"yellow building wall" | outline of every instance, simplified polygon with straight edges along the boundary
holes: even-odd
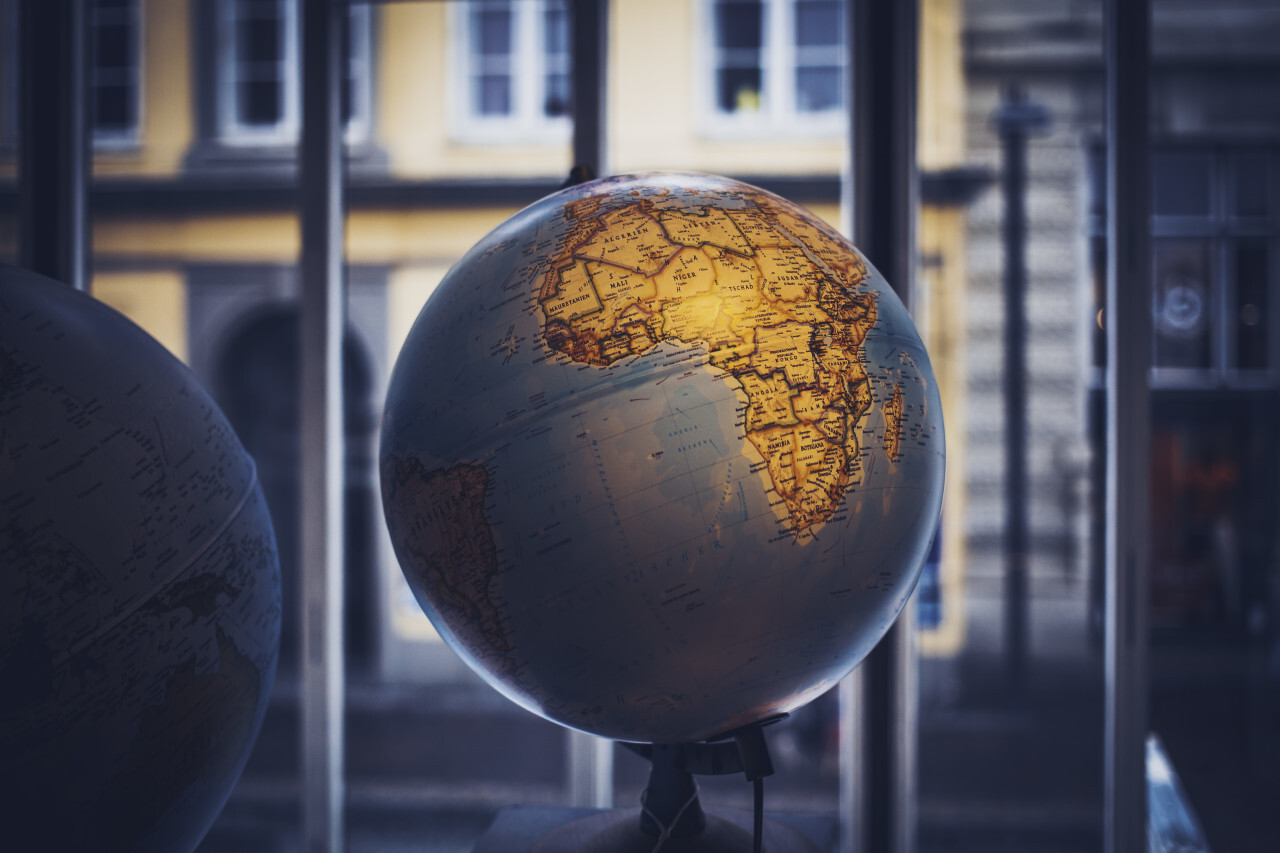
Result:
[[[100,260],[135,260],[201,263],[293,263],[298,259],[301,245],[298,219],[293,213],[207,215],[172,218],[153,217],[100,221],[93,228],[94,255]],[[451,263],[493,228],[519,210],[512,207],[463,209],[359,210],[347,214],[345,255],[350,264],[389,264],[426,261]]]
[[[706,171],[729,174],[802,174],[839,172],[844,146],[839,130],[797,136],[787,129],[729,137],[715,134],[710,122],[699,113],[698,88],[707,72],[705,50],[698,38],[704,9],[700,0],[651,0],[632,2],[614,1],[610,10],[608,86],[608,172],[617,173],[654,169]],[[527,177],[567,174],[572,154],[569,140],[484,144],[458,139],[449,99],[463,90],[453,79],[452,58],[462,46],[452,42],[453,24],[449,16],[464,13],[460,3],[386,3],[379,7],[376,92],[377,141],[389,155],[391,175],[404,179],[443,177]]]
[[[389,155],[391,175],[401,179],[419,179],[448,176],[521,177],[568,174],[570,163],[570,141],[530,143],[526,140],[514,140],[508,144],[479,144],[457,141],[450,112],[453,89],[451,53],[461,47],[451,43],[452,15],[464,14],[463,4],[438,2],[387,3],[378,6],[377,40],[373,53],[377,66],[374,95],[378,143]]]
[[[139,146],[119,150],[99,149],[95,152],[93,173],[95,177],[116,176],[174,177],[180,172],[183,159],[194,138],[194,93],[191,21],[191,0],[140,0],[141,32],[141,71],[144,82],[141,88]]]
[[[771,128],[767,131],[717,132],[712,119],[702,114],[702,87],[710,87],[708,48],[699,37],[709,18],[703,0],[648,0],[644,2],[614,1],[611,7],[610,56],[608,89],[610,153],[610,169],[616,173],[659,169],[704,171],[720,174],[839,174],[844,156],[843,138],[840,129],[797,135],[789,128]]]
[[[921,293],[916,313],[930,358],[943,406],[947,444],[947,474],[944,493],[940,575],[943,620],[936,629],[921,631],[918,644],[923,655],[954,655],[964,643],[965,513],[964,471],[966,464],[966,309],[965,216],[962,208],[922,207],[918,224]],[[921,8],[917,135],[917,162],[923,171],[964,165],[964,83],[960,41],[962,8],[959,0],[922,0]]]
[[[186,286],[182,272],[177,269],[148,269],[125,271],[97,272],[92,278],[90,290],[93,296],[124,314],[155,338],[179,359],[186,361],[188,352]]]

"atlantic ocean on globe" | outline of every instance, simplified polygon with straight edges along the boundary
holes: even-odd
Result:
[[[0,266],[0,780],[0,846],[13,850],[193,850],[206,833],[240,775],[265,713],[277,661],[281,600],[274,534],[252,461],[209,396],[186,367],[128,319],[85,294],[24,270]]]
[[[812,214],[774,194],[725,178],[684,174],[646,174],[593,181],[563,190],[521,211],[480,241],[452,268],[423,308],[397,360],[388,391],[380,453],[383,505],[398,560],[420,603],[444,639],[494,687],[527,709],[567,726],[622,741],[677,743],[705,739],[791,711],[829,689],[861,660],[890,627],[915,585],[938,519],[943,484],[944,440],[940,403],[926,352],[901,302],[856,248]]]

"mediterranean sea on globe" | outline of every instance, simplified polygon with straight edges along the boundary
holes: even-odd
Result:
[[[935,529],[941,503],[945,450],[940,403],[926,352],[902,303],[855,248],[816,216],[774,194],[724,177],[665,173],[607,178],[564,189],[522,210],[480,241],[452,268],[423,308],[396,362],[387,397],[380,454],[384,509],[397,557],[420,603],[444,639],[493,686],[520,705],[562,724],[615,740],[674,743],[705,739],[791,711],[827,690],[854,668],[886,632],[913,590]]]
[[[9,850],[91,850],[182,851],[195,849],[221,810],[248,758],[265,714],[277,662],[282,605],[275,535],[253,465],[227,421],[190,371],[139,327],[89,295],[25,270],[0,265],[0,777],[0,836]]]

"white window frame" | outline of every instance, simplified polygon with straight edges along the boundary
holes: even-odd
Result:
[[[715,138],[811,136],[840,136],[847,131],[846,111],[849,95],[847,91],[847,27],[844,22],[850,11],[847,0],[841,0],[840,42],[837,48],[841,92],[837,107],[820,111],[799,111],[796,102],[797,47],[795,41],[795,0],[764,0],[761,58],[761,108],[754,112],[727,112],[719,106],[717,78],[719,48],[716,43],[715,0],[703,0],[699,4],[697,31],[700,35],[699,50],[703,58],[698,79],[696,104],[699,126],[704,135]]]
[[[11,149],[17,146],[19,117],[18,62],[18,0],[0,0],[0,125],[0,148]],[[135,148],[140,144],[145,105],[143,95],[144,22],[141,8],[143,0],[133,0],[125,13],[131,18],[130,24],[134,32],[133,55],[127,73],[135,96],[135,109],[132,126],[123,129],[103,130],[91,124],[89,129],[92,147],[99,152]],[[89,28],[88,39],[92,41],[99,11],[96,3],[90,2],[86,5]],[[99,78],[99,70],[90,63],[86,101],[92,105],[95,86]],[[91,43],[86,50],[86,63],[92,59]]]
[[[472,50],[471,12],[484,5],[482,0],[448,4],[451,43],[457,46],[448,87],[453,134],[457,141],[467,143],[547,143],[568,142],[571,132],[570,115],[548,117],[543,110],[545,77],[549,69],[546,61],[544,28],[546,0],[516,0],[509,5],[512,16],[512,112],[503,116],[483,116],[474,112],[471,85],[476,66]]]
[[[272,125],[253,125],[239,121],[236,55],[236,0],[219,0],[217,7],[217,54],[216,58],[217,110],[217,135],[219,142],[231,146],[280,146],[297,144],[301,124],[301,58],[298,8],[300,0],[273,0],[281,12],[283,28],[283,54],[277,61],[281,74],[282,87],[280,119]],[[341,86],[351,79],[351,112],[344,131],[344,142],[351,144],[367,141],[372,131],[372,103],[371,10],[369,4],[352,4],[349,8],[350,55]]]
[[[109,130],[98,127],[96,121],[91,128],[93,145],[96,150],[112,150],[131,149],[140,145],[144,114],[143,88],[145,77],[143,73],[144,52],[143,48],[144,24],[142,9],[142,0],[132,0],[123,14],[129,16],[127,23],[133,33],[132,55],[125,73],[135,99],[133,122],[129,127]],[[89,70],[89,88],[87,99],[91,105],[96,98],[96,88],[106,75],[94,64]],[[89,2],[90,39],[94,39],[99,20],[100,11],[96,2]]]
[[[374,67],[372,53],[373,38],[371,17],[372,13],[371,4],[350,3],[348,7],[349,11],[348,25],[349,49],[347,67],[343,69],[344,79],[339,83],[344,87],[350,81],[350,112],[344,131],[344,141],[349,145],[366,142],[372,138],[373,129],[372,122],[373,81]]]
[[[220,0],[217,5],[217,55],[216,59],[218,136],[221,142],[231,145],[282,145],[296,142],[300,126],[300,59],[297,5],[289,0],[273,0],[280,12],[283,30],[283,54],[276,60],[283,88],[281,93],[280,116],[274,124],[258,125],[241,122],[239,118],[239,79],[237,63],[237,0]]]

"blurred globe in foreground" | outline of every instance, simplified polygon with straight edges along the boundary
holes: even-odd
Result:
[[[926,353],[901,303],[855,248],[810,213],[776,196],[733,180],[696,175],[643,175],[595,181],[555,193],[520,212],[479,242],[447,275],[418,317],[397,362],[388,393],[380,454],[384,506],[397,557],[420,602],[445,640],[494,687],[530,710],[568,726],[622,741],[696,741],[791,710],[823,693],[857,664],[886,632],[914,587],[937,521],[943,485],[944,444],[940,404]]]
[[[15,850],[192,850],[223,806],[257,736],[275,672],[280,618],[279,572],[274,536],[252,463],[214,403],[184,366],[130,321],[86,295],[27,271],[0,266],[0,773],[6,792],[0,799],[0,837]]]

